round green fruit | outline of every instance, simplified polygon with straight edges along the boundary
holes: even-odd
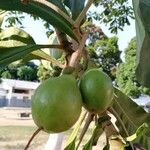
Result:
[[[38,127],[43,128],[43,130],[49,133],[56,133],[65,131],[72,127],[78,119],[80,115],[81,111],[82,103],[82,98],[78,87],[75,78],[71,75],[64,75],[57,77],[48,79],[43,82],[36,90],[32,98],[32,116],[35,123]]]
[[[99,114],[105,111],[110,105],[112,101],[113,95],[113,87],[112,82],[109,76],[100,70],[98,69],[92,69],[88,71],[82,76],[80,83],[80,89],[83,100],[83,103],[86,109],[91,112],[93,113],[97,113]]]

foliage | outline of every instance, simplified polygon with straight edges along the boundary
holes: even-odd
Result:
[[[39,65],[37,71],[38,69],[37,73],[38,79],[41,81],[45,80],[51,77],[55,77],[59,76],[62,70],[62,69],[56,66],[53,67],[52,65],[51,68],[47,69],[49,68],[45,68],[43,64],[41,64]]]
[[[129,0],[95,0],[94,3],[95,7],[98,7],[100,11],[93,11],[88,13],[88,20],[96,20],[109,26],[109,30],[113,33],[117,33],[119,29],[120,30],[124,30],[123,29],[125,25],[130,25],[130,19],[134,19],[133,9],[130,5],[128,1]],[[75,20],[83,8],[84,6],[85,0],[80,0],[75,2],[72,0],[65,0],[64,3],[70,10],[72,14],[72,18]],[[27,14],[24,13],[24,14],[19,11],[10,11],[6,20],[7,23],[9,27],[15,24],[22,26],[22,24],[21,22]],[[53,31],[53,29],[51,25],[47,22],[43,20],[43,24],[47,30],[46,33],[48,37]],[[31,14],[30,17],[31,17],[35,20],[39,19],[39,17],[33,14]],[[95,8],[96,10],[98,9],[96,8]]]
[[[22,22],[25,18],[24,14],[25,16],[25,14],[19,11],[10,11],[9,13],[8,11],[5,17],[6,18],[5,21],[5,27],[8,27],[6,28],[11,27],[16,25],[19,26],[21,28],[23,28],[23,26]]]
[[[94,13],[90,14],[94,19],[100,21],[102,23],[104,23],[109,26],[109,30],[113,33],[117,33],[119,29],[120,30],[124,30],[123,29],[125,25],[130,25],[130,19],[134,19],[133,9],[130,5],[128,0],[95,0],[95,6],[99,7],[100,12],[95,11]]]
[[[150,39],[150,22],[148,17],[150,14],[150,1],[144,0],[143,1],[139,0],[133,0],[134,11],[135,13],[136,19],[136,23],[137,45],[137,61],[138,65],[136,71],[136,75],[139,82],[145,87],[150,87],[150,82],[149,78],[150,74],[150,58],[149,60],[150,52],[150,45],[149,47]]]
[[[1,68],[0,71],[0,78],[14,79],[19,80],[35,81],[38,81],[37,72],[37,68],[39,67],[32,62],[29,62],[25,64],[21,63],[15,64],[16,63],[12,64],[11,64],[6,67]]]
[[[44,22],[43,23],[44,28],[45,26],[46,32],[47,37],[48,37],[54,32],[52,27],[49,23],[35,15],[31,14],[24,13],[20,11],[8,11],[5,16],[5,26],[6,28],[14,26],[16,26],[20,28],[24,28],[24,26],[23,22],[24,22],[26,17],[28,16],[34,20],[36,21],[37,20]]]
[[[117,120],[116,124],[120,131],[120,133],[123,137],[127,137],[135,133],[142,124],[145,123],[149,126],[150,124],[150,113],[146,113],[143,109],[143,108],[138,105],[134,102],[129,97],[124,94],[119,90],[116,87],[115,89],[115,95],[111,111],[115,116],[117,119]],[[148,128],[144,134],[140,137],[133,141],[133,143],[139,142],[140,140],[140,143],[145,150],[149,150],[150,148],[150,129],[148,126]],[[130,108],[132,109],[129,109]]]
[[[141,86],[137,80],[135,73],[136,69],[136,48],[137,48],[136,44],[136,40],[134,37],[130,42],[128,46],[125,50],[125,62],[122,62],[119,66],[117,70],[117,74],[116,79],[117,84],[121,90],[122,91],[129,96],[134,97],[132,98],[136,98],[138,97],[142,94],[146,94],[150,95],[150,90],[146,88]]]
[[[22,11],[39,17],[47,21],[47,25],[50,24],[54,27],[59,42],[54,44],[53,43],[46,45],[37,45],[29,34],[20,29],[13,28],[13,30],[1,30],[0,45],[0,66],[7,65],[17,60],[26,61],[34,59],[46,60],[50,64],[46,67],[41,66],[39,73],[42,80],[50,76],[54,76],[52,70],[57,67],[60,68],[57,75],[64,74],[66,70],[77,78],[77,81],[80,81],[81,77],[87,68],[89,69],[90,62],[94,62],[95,64],[90,66],[91,68],[95,65],[102,68],[107,73],[111,76],[113,80],[115,79],[116,67],[118,62],[120,62],[120,51],[118,50],[117,39],[116,37],[108,38],[98,29],[92,26],[92,19],[94,16],[97,21],[101,21],[111,25],[110,30],[116,33],[120,29],[122,30],[124,25],[129,23],[129,17],[133,18],[133,13],[126,0],[117,0],[95,1],[91,0],[85,1],[80,1],[74,0],[70,1],[50,0],[45,1],[39,0],[35,0],[31,1],[27,0],[7,0],[3,1],[0,1],[0,9],[15,11]],[[108,139],[112,141],[114,136],[117,141],[123,144],[125,143],[121,141],[125,141],[128,146],[129,143],[130,149],[134,149],[134,141],[130,142],[126,141],[126,138],[135,133],[144,122],[148,125],[148,129],[146,128],[146,133],[135,141],[138,142],[146,149],[150,149],[149,136],[150,136],[149,127],[149,113],[145,112],[142,108],[137,105],[128,97],[119,90],[115,88],[113,103],[106,109],[109,110],[99,114],[89,112],[85,122],[85,124],[81,133],[77,147],[79,146],[90,124],[94,119],[97,124],[100,121],[99,131],[103,130],[106,134],[107,143],[104,149],[109,149]],[[53,58],[50,54],[43,51],[43,48],[49,49],[47,48],[61,49],[63,52],[63,62],[59,59]],[[103,11],[100,16],[96,13],[87,15],[87,11],[94,2]],[[116,124],[120,131],[116,130],[109,116],[108,111],[115,115],[117,119],[117,123]],[[93,133],[92,139],[85,146],[85,148],[92,148],[93,138],[96,136],[97,141],[101,133],[100,131],[98,135]],[[63,87],[53,84],[59,88],[54,90],[51,90],[55,96],[60,96],[59,92],[63,93]],[[140,4],[140,8],[147,8],[148,5],[142,1],[141,3],[133,3],[138,5]],[[41,112],[44,113],[44,104],[43,106],[39,105],[39,113],[35,114],[40,116]],[[76,147],[76,134],[75,139],[69,144],[73,145],[69,149]],[[24,68],[21,68],[18,74],[22,78],[23,76]],[[43,97],[45,90],[41,93],[37,93],[42,97]],[[149,72],[149,66],[143,71]],[[147,19],[143,18],[143,26],[144,24]],[[45,68],[47,69],[45,74],[42,73]],[[67,95],[69,88],[70,84],[66,90]],[[138,70],[140,75],[144,72]],[[149,9],[145,9],[148,13],[149,13]],[[147,58],[145,54],[142,58]],[[10,76],[9,75],[6,71],[6,76]],[[144,47],[144,52],[146,51],[146,47]],[[149,39],[145,39],[147,43]],[[64,84],[68,84],[65,80]],[[48,90],[46,94],[50,94]],[[150,2],[144,1],[148,4]],[[119,139],[121,135],[122,140]],[[30,138],[29,143],[32,142]],[[126,58],[130,60],[130,57]],[[62,94],[61,98],[64,98]],[[60,118],[58,121],[60,124]],[[140,58],[139,65],[141,62]],[[46,121],[48,121],[46,116]],[[41,110],[40,107],[43,107]],[[81,4],[79,8],[79,4]],[[149,29],[146,33],[148,33]]]
[[[64,4],[69,8],[72,14],[72,17],[74,20],[77,19],[78,16],[83,9],[84,8],[85,0],[64,0]]]
[[[7,0],[3,1],[0,1],[0,9],[9,10],[17,11],[21,11],[35,15],[36,15],[47,21],[49,23],[63,31],[73,38],[76,39],[76,37],[71,29],[72,25],[71,24],[68,20],[67,21],[65,16],[65,18],[59,13],[55,11],[51,8],[53,6],[47,7],[46,1],[44,4],[39,2],[34,2],[28,3],[28,5],[25,4],[19,0]],[[64,11],[66,17],[67,16],[68,18],[67,13],[67,12],[64,6],[61,1],[57,0],[58,1],[52,1],[52,4],[57,6],[61,9],[60,10]],[[60,24],[62,25],[60,29]],[[38,3],[38,5],[36,4]]]

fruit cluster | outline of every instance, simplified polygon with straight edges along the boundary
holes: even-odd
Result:
[[[32,116],[35,123],[39,128],[43,128],[43,130],[49,133],[56,133],[65,131],[72,127],[78,119],[80,115],[82,106],[83,106],[90,112],[95,114],[99,114],[104,112],[110,105],[112,101],[113,95],[113,87],[111,79],[103,72],[98,69],[92,69],[84,73],[80,81],[79,86],[78,86],[75,78],[71,75],[63,75],[45,80],[37,89],[34,94],[32,98]]]

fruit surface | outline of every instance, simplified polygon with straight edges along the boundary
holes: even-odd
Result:
[[[105,111],[110,105],[112,101],[113,95],[113,87],[112,82],[108,75],[101,71],[102,70],[96,69],[92,69],[88,71],[82,76],[80,83],[80,90],[82,95],[83,101],[83,103],[86,109],[91,112],[95,113],[99,113],[99,114]]]
[[[71,75],[64,75],[57,77],[46,80],[38,87],[34,94],[32,98],[32,116],[35,123],[38,127],[42,127],[46,132],[51,133],[56,133],[61,132],[67,130],[75,124],[75,123],[78,119],[81,112],[82,102],[82,98],[78,87],[75,78]]]

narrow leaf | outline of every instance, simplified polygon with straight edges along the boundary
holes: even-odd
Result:
[[[140,83],[144,86],[146,87],[150,87],[150,79],[149,81],[150,73],[150,37],[150,20],[148,16],[150,16],[150,1],[146,0],[133,0],[133,6],[135,14],[136,24],[136,28],[137,46],[137,64],[138,64],[136,72],[137,78]]]
[[[69,8],[70,8],[70,9],[72,13],[72,18],[75,20],[81,12],[83,9],[85,4],[85,0],[64,0],[64,4]]]
[[[148,124],[144,123],[136,130],[136,133],[126,138],[127,141],[132,141],[141,136],[145,133],[145,130],[149,128]]]
[[[88,142],[84,145],[83,150],[92,150],[92,147],[96,145],[99,138],[102,134],[103,133],[102,124],[104,122],[108,119],[104,117],[100,117],[102,118],[99,118],[95,128],[94,129],[91,137]]]
[[[146,124],[150,125],[150,114],[148,113],[141,107],[134,102],[129,97],[122,93],[119,89],[115,88],[115,92],[116,96],[114,97],[113,104],[112,106],[114,110],[115,110],[122,121],[129,135],[130,135],[134,134],[139,127],[144,123],[148,123]],[[140,141],[140,144],[146,149],[150,149],[150,129],[148,128],[143,136],[137,139],[136,141]],[[126,133],[123,128],[121,124],[117,120],[117,126],[119,129],[121,135],[125,138],[127,137]]]
[[[7,64],[17,60],[20,59],[22,59],[23,62],[32,60],[33,59],[43,59],[51,62],[54,63],[59,66],[62,67],[62,65],[57,61],[50,56],[43,52],[43,51],[33,48],[35,49],[30,48],[33,46],[39,48],[43,47],[45,48],[48,46],[44,45],[39,45],[41,46],[36,45],[32,37],[27,33],[23,30],[15,27],[11,27],[4,30],[3,29],[0,33],[0,53],[1,51],[0,59],[1,57],[0,65],[7,65]],[[23,46],[22,49],[20,49],[21,47],[18,46]],[[28,45],[30,46],[27,46]],[[10,61],[7,61],[8,60]]]
[[[64,32],[76,40],[76,37],[72,30],[72,26],[69,21],[68,21],[65,19],[58,13],[52,9],[48,7],[41,4],[42,3],[37,3],[33,1],[31,1],[27,4],[23,4],[21,1],[21,0],[5,0],[1,1],[0,2],[0,9],[9,10],[13,10],[26,12],[27,13],[36,15],[47,21],[49,23],[60,30]],[[59,4],[54,3],[55,1],[52,2],[57,5]]]
[[[1,27],[3,22],[6,12],[7,11],[1,10],[0,11],[0,29]]]
[[[81,115],[79,119],[74,128],[74,129],[69,138],[66,145],[66,149],[71,143],[74,143],[74,141],[77,137],[77,134],[80,128],[82,123],[86,116],[87,112],[85,112],[85,113]]]
[[[4,30],[3,29],[0,33],[0,46],[4,45],[6,47],[11,47],[11,45],[12,43],[12,46],[19,46],[29,44],[35,44],[35,43],[33,39],[28,33],[21,29],[16,27],[12,27],[8,28]],[[10,44],[1,44],[4,42],[8,42],[6,41],[10,42]],[[18,40],[18,44],[17,42]]]
[[[35,56],[37,55],[32,54],[32,52],[30,53],[25,56],[20,60],[22,63],[26,63],[32,60],[41,60],[41,57],[39,56]],[[35,52],[36,52],[36,51],[35,50]]]
[[[76,138],[63,150],[77,150],[75,148],[75,144]]]
[[[110,150],[110,146],[108,138],[106,140],[106,144],[104,148],[102,149],[105,150]]]
[[[41,50],[36,50],[38,51],[33,51],[32,54],[33,55],[41,59],[46,60],[60,67],[60,68],[64,68],[64,64],[63,66],[60,62],[59,64],[59,61],[58,61],[46,53]]]
[[[93,135],[88,142],[84,145],[83,150],[92,150],[93,142]]]
[[[58,7],[67,14],[68,14],[68,13],[63,4],[61,0],[47,0],[52,3]]]
[[[1,52],[0,59],[0,66],[5,66],[17,60],[23,59],[23,57],[27,55],[29,53],[38,49],[43,48],[47,48],[47,45],[39,45],[33,44],[31,45],[32,44],[28,45],[15,47],[7,47],[9,48],[4,47],[0,47],[0,54]],[[50,55],[45,55],[47,58],[44,59],[51,59],[47,57]]]

